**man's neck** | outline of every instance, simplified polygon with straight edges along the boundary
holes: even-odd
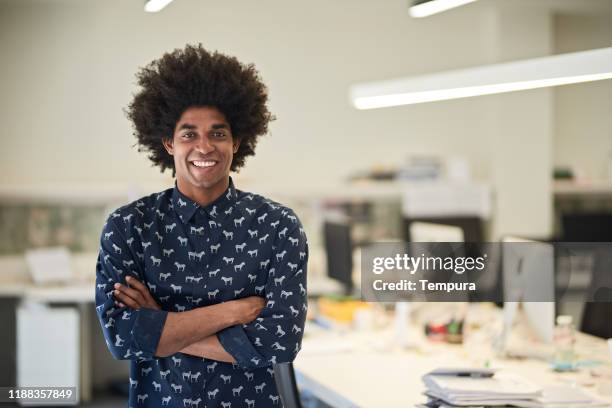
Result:
[[[223,194],[227,189],[229,185],[229,176],[209,188],[201,187],[199,188],[187,183],[183,183],[181,179],[177,179],[177,187],[181,193],[202,207],[206,206],[213,202]]]

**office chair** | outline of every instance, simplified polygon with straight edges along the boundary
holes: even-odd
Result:
[[[297,387],[294,370],[292,361],[285,363],[278,363],[273,365],[275,382],[284,408],[302,408],[299,391]]]
[[[605,243],[600,246],[593,243],[595,259],[592,269],[590,297],[595,302],[586,302],[584,306],[582,320],[580,328],[583,332],[604,338],[612,338],[612,327],[608,322],[608,317],[612,312],[612,298],[611,294],[612,288],[612,257],[606,249]],[[562,214],[563,242],[612,242],[612,213],[588,213],[586,214]]]
[[[593,266],[590,292],[593,302],[586,302],[583,309],[583,315],[580,330],[586,333],[603,338],[612,338],[612,325],[609,324],[609,317],[612,313],[612,255],[609,249],[609,244],[601,244],[595,248],[595,261]]]

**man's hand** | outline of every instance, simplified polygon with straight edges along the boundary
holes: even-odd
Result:
[[[136,279],[127,275],[126,280],[129,286],[123,285],[117,282],[115,285],[114,295],[116,300],[115,303],[122,307],[127,306],[133,309],[145,308],[157,310],[161,310],[161,308],[154,299],[145,285]]]

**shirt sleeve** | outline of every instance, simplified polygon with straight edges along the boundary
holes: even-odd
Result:
[[[307,277],[308,247],[306,237],[297,218],[293,216],[294,223],[290,232],[286,234],[279,233],[275,249],[272,254],[265,291],[267,303],[257,319],[248,324],[231,326],[217,333],[220,342],[227,352],[234,357],[240,367],[246,369],[264,367],[277,363],[293,361],[300,349],[301,345],[307,309],[307,296],[306,291]]]
[[[108,348],[115,359],[123,360],[127,359],[143,361],[153,359],[167,315],[167,311],[142,308],[136,310],[126,307],[121,308],[115,305],[114,284],[118,282],[126,285],[125,278],[128,273],[143,282],[141,267],[139,261],[132,250],[134,239],[126,240],[122,230],[125,226],[117,225],[114,221],[115,217],[121,224],[121,218],[114,212],[108,219],[103,229],[100,241],[100,250],[96,267],[96,281],[95,294],[96,310]]]

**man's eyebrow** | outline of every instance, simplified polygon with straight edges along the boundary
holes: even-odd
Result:
[[[195,130],[196,128],[196,126],[188,123],[183,123],[179,128],[179,130],[187,129],[191,130]]]
[[[213,130],[224,129],[228,129],[229,131],[229,127],[227,124],[223,123],[216,123],[212,125],[211,124],[211,129]],[[186,123],[183,124],[179,126],[179,130],[185,130],[183,129],[192,130],[196,130],[197,126],[192,124]]]
[[[221,129],[229,129],[229,126],[227,124],[221,123],[217,123],[219,124],[214,124],[210,127],[214,130]]]

